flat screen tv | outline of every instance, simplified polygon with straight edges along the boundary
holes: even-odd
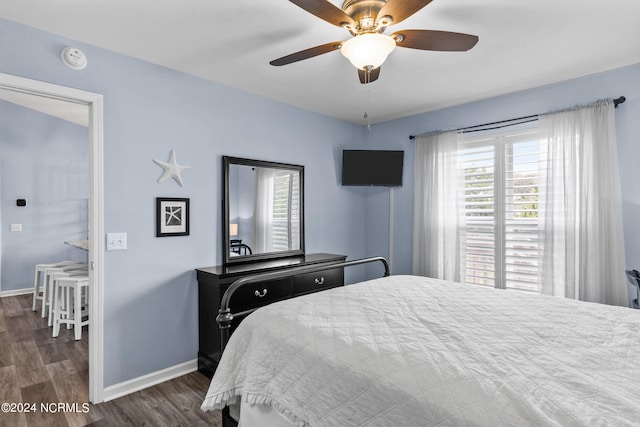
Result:
[[[404,151],[392,150],[343,150],[342,179],[342,185],[347,186],[402,186],[403,166]]]

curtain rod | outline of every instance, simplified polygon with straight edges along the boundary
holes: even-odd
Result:
[[[465,127],[456,130],[461,131],[464,133],[481,131],[497,129],[509,126],[531,122],[536,121],[538,118],[539,114],[535,114],[516,118],[477,125]],[[618,106],[626,101],[626,99],[623,95],[613,100],[614,108],[618,108]],[[413,140],[416,138],[416,135],[410,135],[408,139]],[[499,125],[489,128],[485,128],[485,126],[492,126],[494,125]],[[480,127],[483,129],[474,129]]]

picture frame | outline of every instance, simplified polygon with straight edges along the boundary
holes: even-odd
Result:
[[[156,237],[183,236],[189,235],[189,204],[190,200],[187,198],[176,198],[158,197],[156,200]]]

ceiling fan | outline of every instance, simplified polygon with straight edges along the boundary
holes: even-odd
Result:
[[[395,32],[389,36],[384,34],[387,27],[401,22],[429,4],[433,0],[345,0],[341,9],[326,0],[289,0],[293,3],[312,14],[332,24],[346,29],[353,37],[345,41],[337,41],[317,46],[285,56],[270,62],[273,66],[282,66],[340,49],[342,54],[358,69],[358,75],[361,83],[366,84],[377,80],[380,74],[380,67],[388,55],[396,46],[423,50],[440,51],[468,51],[479,41],[477,36],[454,32],[427,30],[403,30]]]

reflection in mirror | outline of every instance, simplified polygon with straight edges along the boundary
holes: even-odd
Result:
[[[276,163],[224,157],[225,163],[225,208],[225,233],[227,237],[225,245],[225,263],[230,263],[300,254],[304,253],[303,240],[303,199],[302,195],[303,167]]]

